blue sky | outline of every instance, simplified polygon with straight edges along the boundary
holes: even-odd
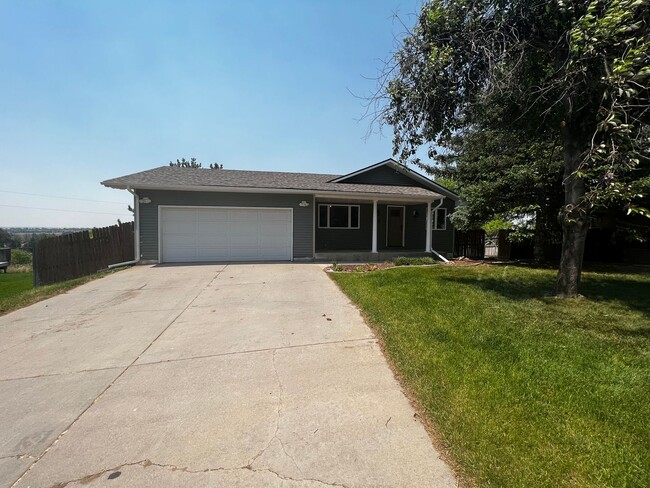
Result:
[[[391,156],[390,132],[364,140],[369,122],[358,120],[363,112],[362,102],[350,93],[367,94],[375,85],[363,76],[374,76],[402,29],[391,17],[397,11],[407,22],[420,3],[414,0],[187,1],[20,1],[0,2],[0,226],[101,226],[131,218],[125,207],[131,200],[127,192],[102,188],[99,181],[162,165],[173,159],[194,156],[205,165],[216,161],[231,169],[345,173]],[[24,193],[93,200],[86,201],[28,195]]]

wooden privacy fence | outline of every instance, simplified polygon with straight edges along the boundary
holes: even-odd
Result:
[[[454,255],[458,257],[466,257],[472,259],[484,259],[485,255],[485,231],[478,229],[480,230],[474,230],[464,231],[456,230],[455,237],[455,250]]]
[[[38,286],[55,283],[92,274],[113,264],[134,260],[134,222],[128,222],[117,225],[42,239],[37,242],[33,257],[34,286]]]

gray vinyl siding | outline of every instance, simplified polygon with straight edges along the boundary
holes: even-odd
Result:
[[[347,183],[381,185],[408,186],[413,187],[418,187],[432,190],[448,198],[456,199],[457,195],[443,187],[438,185],[434,188],[424,184],[419,181],[388,166],[384,165],[345,179],[340,183]]]
[[[425,187],[413,179],[387,166],[381,166],[376,168],[345,179],[344,183],[368,184],[379,185],[410,186],[417,187]]]
[[[453,212],[455,208],[455,202],[449,198],[446,198],[443,202],[442,207],[447,209],[447,225],[446,230],[432,230],[432,249],[448,257],[452,257],[454,253],[454,235],[455,231],[452,224],[449,219],[449,217]],[[433,206],[437,206],[437,201]]]
[[[151,198],[151,203],[145,204],[140,204],[140,242],[141,260],[158,260],[158,205],[258,207],[293,208],[293,253],[294,259],[307,258],[313,257],[313,209],[312,204],[313,198],[311,194],[282,194],[207,192],[147,190],[136,190],[141,199],[145,197]],[[298,204],[304,200],[310,204],[306,207],[302,207]]]
[[[333,251],[364,250],[370,250],[372,247],[372,204],[357,202],[349,202],[317,200],[316,205],[316,227],[315,231],[316,237],[316,252]],[[318,228],[318,204],[359,205],[360,209],[360,229],[344,229]]]

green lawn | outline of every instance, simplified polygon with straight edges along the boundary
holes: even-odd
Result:
[[[330,275],[361,308],[384,341],[387,352],[409,390],[416,396],[467,482],[479,486],[510,487],[540,487],[573,486],[650,487],[650,273],[585,272],[582,291],[588,298],[561,300],[544,295],[552,289],[555,271],[508,266],[438,267],[408,269],[398,268],[369,273]]]
[[[9,273],[0,273],[0,315],[64,292],[79,285],[105,275],[105,273],[88,276],[50,285],[34,288],[33,283],[32,272],[11,272]]]

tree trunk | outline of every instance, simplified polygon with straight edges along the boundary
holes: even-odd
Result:
[[[579,166],[583,146],[580,140],[567,124],[562,122],[562,131],[564,142],[564,182],[565,204],[561,212],[560,217],[563,231],[561,257],[555,292],[557,296],[565,298],[578,296],[583,260],[586,237],[589,226],[589,216],[587,210],[584,206],[585,184],[581,178],[576,177],[575,173]]]
[[[535,218],[534,241],[534,262],[539,264],[544,262],[546,259],[546,244],[547,238],[545,221],[541,210],[537,210]]]

